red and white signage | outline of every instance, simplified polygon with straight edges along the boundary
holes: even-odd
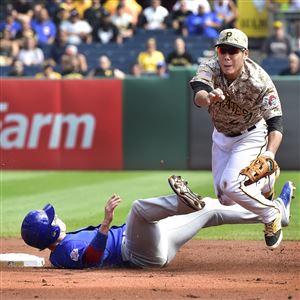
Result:
[[[0,103],[0,135],[1,169],[123,169],[122,128],[122,81],[116,80],[64,80],[60,81],[12,80],[2,80],[2,87]]]

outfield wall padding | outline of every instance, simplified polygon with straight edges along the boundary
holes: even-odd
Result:
[[[123,115],[123,137],[124,163],[125,169],[184,169],[188,167],[188,116],[189,104],[187,100],[187,77],[185,72],[173,72],[170,78],[164,79],[157,78],[125,79],[123,86],[124,90]]]
[[[197,108],[193,103],[193,94],[188,82],[196,72],[196,68],[191,68],[173,68],[170,72],[170,77],[163,79],[155,77],[143,78],[127,78],[123,81],[110,79],[82,80],[42,80],[26,79],[22,80],[10,79],[2,79],[0,106],[1,123],[0,131],[1,169],[88,169],[101,170],[146,169],[160,170],[165,169],[211,169],[211,142],[212,124],[206,108]],[[284,115],[284,139],[276,157],[283,170],[300,170],[300,164],[300,77],[273,77],[280,96]]]

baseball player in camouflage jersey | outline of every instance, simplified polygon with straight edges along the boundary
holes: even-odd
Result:
[[[115,209],[122,199],[114,194],[106,203],[103,223],[97,226],[91,226],[72,232],[66,233],[66,225],[58,218],[52,205],[48,204],[41,210],[33,210],[26,215],[21,225],[21,234],[24,241],[29,245],[42,250],[48,247],[51,251],[50,261],[54,267],[75,269],[90,268],[115,267],[164,267],[170,263],[180,248],[188,241],[202,228],[226,224],[256,223],[261,222],[261,218],[240,206],[223,206],[217,199],[203,198],[192,191],[181,177],[173,175],[169,179],[169,184],[176,194],[172,195],[134,201],[131,210],[128,215],[126,223],[120,226],[111,226]],[[280,195],[273,203],[282,213],[282,225],[287,226],[289,222],[290,205],[293,194],[293,185],[288,181],[284,186]]]
[[[282,113],[280,100],[274,84],[268,74],[257,64],[248,57],[248,38],[243,32],[237,29],[226,29],[221,32],[215,46],[217,55],[201,62],[196,74],[192,79],[190,84],[194,92],[194,104],[199,107],[207,107],[214,126],[212,138],[213,142],[212,151],[212,168],[214,179],[215,191],[220,202],[225,205],[232,205],[236,203],[248,210],[260,216],[265,226],[265,241],[268,248],[273,249],[279,245],[282,239],[281,214],[277,207],[266,198],[272,199],[274,188],[275,178],[279,175],[279,171],[268,177],[267,185],[258,182],[247,186],[245,182],[247,178],[240,174],[241,170],[257,157],[261,155],[274,158],[282,139]]]

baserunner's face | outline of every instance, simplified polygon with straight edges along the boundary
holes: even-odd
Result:
[[[66,232],[66,225],[56,214],[52,223],[52,226],[56,226],[55,225],[60,227],[61,234]]]
[[[242,70],[245,58],[248,56],[248,50],[246,49],[242,49],[235,47],[227,45],[221,45],[216,48],[219,62],[221,69],[225,76],[228,80],[234,80],[238,77]]]

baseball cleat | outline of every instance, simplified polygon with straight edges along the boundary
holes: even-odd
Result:
[[[172,176],[168,178],[168,183],[169,181],[170,186],[177,196],[188,206],[194,210],[201,210],[205,206],[205,202],[202,199],[202,197],[195,193],[191,191],[191,190],[188,186],[188,182],[183,180],[180,176],[172,175]]]
[[[292,199],[294,198],[293,193],[295,189],[296,189],[291,181],[287,181],[284,185],[280,194],[280,195],[277,197],[281,199],[284,204],[285,208],[288,210],[289,210],[291,202]]]
[[[282,216],[282,226],[288,226],[290,218],[290,209],[291,201],[294,197],[293,195],[295,188],[292,182],[290,181],[289,181],[285,183],[280,194],[278,198],[274,200],[278,205],[280,209]]]
[[[281,213],[278,213],[276,218],[272,222],[265,224],[265,232],[264,230],[265,236],[265,240],[267,247],[271,250],[272,250],[278,247],[282,240],[283,236],[282,230],[281,227]]]

